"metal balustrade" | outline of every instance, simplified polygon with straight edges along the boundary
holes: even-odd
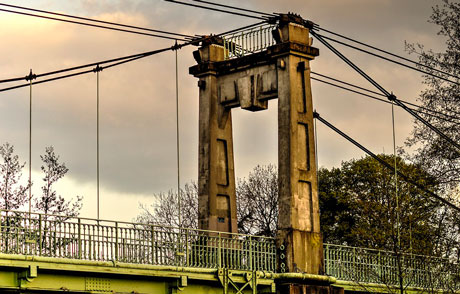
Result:
[[[254,270],[275,272],[276,267],[276,241],[272,238],[217,232],[185,228],[180,229],[156,226],[147,224],[110,221],[84,218],[71,218],[59,216],[23,212],[1,211],[0,246],[0,253],[41,256],[100,261],[113,261],[142,264],[163,265],[206,268],[223,268],[254,271]]]
[[[223,36],[224,47],[225,51],[225,59],[238,58],[250,54],[262,51],[266,49],[270,46],[276,44],[271,32],[276,29],[276,25],[263,24],[265,25],[258,26]]]
[[[399,259],[400,267],[398,265],[398,256],[393,252],[338,245],[324,244],[324,252],[325,272],[329,275],[341,280],[359,283],[372,283],[395,286],[400,286],[400,277],[402,277],[402,283],[404,287],[416,287],[428,289],[460,289],[460,268],[458,264],[450,261],[449,259],[430,256],[407,254],[401,254]],[[399,268],[401,268],[401,276],[399,273]]]
[[[146,224],[79,218],[11,211],[0,211],[0,252],[6,254],[15,254],[98,261],[109,261],[141,264],[164,265],[205,268],[223,268],[239,270],[276,272],[277,266],[277,250],[274,238],[183,228],[164,227]],[[400,277],[397,257],[393,252],[328,244],[324,244],[324,257],[325,273],[340,280],[358,283],[370,283],[398,286]],[[401,265],[404,286],[432,289],[460,289],[460,266],[445,258],[406,254],[401,254],[399,261]]]

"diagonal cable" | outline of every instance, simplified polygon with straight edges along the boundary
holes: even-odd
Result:
[[[458,149],[456,152],[460,154],[460,144],[454,141],[440,130],[414,112],[394,95],[390,93],[384,88],[363,71],[323,38],[322,36],[318,34],[314,31],[311,31],[311,34],[341,59],[356,71],[385,95],[388,99],[404,109],[421,122],[426,126],[436,133],[445,140]]]
[[[340,130],[323,118],[315,111],[313,115],[315,118],[353,144],[373,158],[379,162],[383,166],[393,172],[394,172],[394,167],[381,158],[359,143]],[[421,190],[429,194],[433,198],[441,202],[459,212],[460,212],[460,208],[454,204],[447,200],[430,190],[426,187],[412,180],[407,176],[399,171],[398,170],[398,175],[407,182],[415,186]]]

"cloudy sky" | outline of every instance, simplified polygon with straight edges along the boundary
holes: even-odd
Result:
[[[101,218],[130,220],[139,213],[139,203],[153,203],[155,193],[172,189],[177,186],[175,115],[174,53],[168,52],[100,72],[100,132]],[[40,156],[47,146],[53,146],[70,171],[57,187],[59,193],[69,199],[77,195],[84,196],[83,216],[96,217],[96,75],[89,74],[33,87],[33,135],[32,160],[34,193],[38,194],[41,183]],[[25,76],[31,68],[35,74],[171,46],[173,41],[11,14],[0,11],[0,79]],[[405,56],[404,43],[420,43],[435,50],[443,50],[443,39],[436,35],[437,27],[427,22],[432,6],[441,3],[435,0],[255,0],[249,1],[233,0],[222,3],[268,12],[296,12],[325,28]],[[6,3],[193,35],[224,32],[256,21],[246,18],[177,5],[159,0],[79,0],[69,1],[47,0],[17,0]],[[391,106],[313,82],[314,106],[322,116],[375,152],[392,153]],[[267,111],[255,113],[234,109],[233,115],[236,175],[244,178],[255,165],[277,163],[277,101],[271,101]],[[181,182],[197,180],[198,92],[195,78],[188,74],[188,68],[194,64],[191,46],[179,51]],[[28,158],[29,88],[0,92],[0,144],[10,142],[23,163]],[[344,48],[339,48],[387,89],[394,92],[400,99],[416,102],[416,98],[424,86],[420,74]],[[329,167],[338,166],[343,161],[364,156],[354,146],[318,123],[319,166]],[[311,65],[314,71],[370,88],[360,77],[316,41],[321,54]],[[412,119],[401,109],[396,111],[397,146],[402,146],[413,128]]]

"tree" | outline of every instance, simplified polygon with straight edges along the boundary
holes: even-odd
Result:
[[[431,198],[429,194],[402,180],[397,181],[396,191],[394,172],[386,169],[371,157],[367,156],[361,159],[355,159],[342,163],[340,168],[319,169],[319,192],[322,230],[325,242],[364,248],[368,249],[358,249],[343,246],[338,252],[342,254],[345,250],[355,258],[349,260],[350,264],[336,260],[336,266],[341,266],[341,273],[346,275],[367,290],[361,282],[371,282],[386,285],[389,293],[406,293],[408,287],[422,285],[426,290],[458,288],[459,284],[454,279],[457,271],[449,267],[456,266],[452,262],[452,250],[458,249],[458,244],[447,241],[445,237],[451,234],[451,227],[457,225],[445,216],[446,208],[439,202]],[[405,162],[402,158],[396,157],[397,170],[413,181],[437,193],[438,182],[419,166]],[[388,155],[379,155],[379,157],[389,163],[393,163],[395,158]],[[385,251],[378,255],[369,249],[379,249]],[[444,257],[444,259],[435,259],[428,256]],[[354,270],[359,267],[359,274]]]
[[[460,35],[460,3],[448,0],[443,0],[442,5],[433,7],[433,13],[428,21],[441,27],[438,34],[445,39],[446,48],[445,52],[435,52],[431,50],[426,50],[422,44],[407,44],[407,50],[418,55],[421,69],[442,77],[451,79],[458,84],[451,83],[429,75],[424,75],[424,83],[427,87],[418,98],[423,107],[446,114],[435,117],[423,115],[426,120],[451,138],[455,142],[460,142]],[[446,197],[450,195],[450,200],[460,203],[458,188],[460,184],[460,151],[450,143],[440,137],[420,122],[416,121],[415,126],[406,145],[417,148],[415,155],[411,157],[414,161],[422,166],[427,171],[438,179],[444,190]]]
[[[54,190],[54,184],[60,179],[64,177],[68,170],[64,163],[59,163],[59,156],[55,154],[53,147],[49,147],[45,148],[45,154],[40,156],[40,157],[43,162],[41,169],[44,174],[43,180],[44,184],[41,188],[42,194],[39,198],[35,199],[34,208],[38,211],[42,212],[45,214],[62,215],[68,218],[77,216],[82,206],[82,197],[78,195],[76,201],[66,200]]]
[[[154,195],[154,203],[150,205],[150,209],[144,205],[140,206],[141,210],[141,214],[136,218],[136,222],[151,224],[159,226],[193,228],[198,228],[198,188],[196,183],[185,184],[185,188],[180,190],[181,201],[181,222],[179,225],[178,210],[178,200],[177,191],[176,193],[171,190],[166,193],[162,192]]]
[[[20,164],[18,155],[14,155],[14,147],[7,142],[0,147],[0,155],[3,161],[0,165],[1,182],[0,183],[0,197],[1,195],[0,209],[5,210],[15,210],[24,205],[27,201],[27,192],[31,184],[23,185],[19,184],[22,174],[21,170],[25,165],[25,163]]]
[[[319,172],[319,183],[321,222],[325,242],[348,245],[353,246],[430,255],[440,255],[438,243],[440,235],[445,228],[446,223],[439,218],[439,213],[442,208],[441,204],[430,198],[429,194],[401,180],[398,181],[398,195],[396,196],[394,173],[386,169],[371,157],[367,157],[360,159],[343,162],[340,168],[333,168],[329,170],[322,168]],[[434,178],[415,165],[406,163],[398,156],[397,161],[398,170],[407,176],[413,181],[431,189],[435,189],[437,184]],[[381,158],[390,163],[394,161],[394,156],[380,155]]]
[[[277,232],[278,212],[278,172],[277,167],[271,164],[267,166],[256,166],[249,174],[248,178],[238,179],[236,190],[237,206],[238,229],[240,233],[257,235],[275,237]]]
[[[278,208],[277,204],[278,198],[277,168],[273,165],[255,167],[248,177],[243,179],[238,179],[236,191],[237,203],[238,229],[240,233],[269,236],[275,236],[277,224]],[[170,191],[166,193],[155,194],[155,201],[149,208],[141,204],[141,214],[136,218],[136,222],[152,224],[160,226],[167,226],[178,227],[178,199],[177,192]],[[184,190],[181,189],[181,225],[185,228],[198,228],[198,188],[195,182],[190,184],[186,184]]]

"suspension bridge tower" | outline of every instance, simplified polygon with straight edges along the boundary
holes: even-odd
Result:
[[[237,229],[235,185],[231,108],[239,107],[251,111],[260,111],[268,108],[268,100],[278,98],[278,147],[279,185],[279,215],[277,244],[279,252],[278,270],[282,272],[294,272],[318,275],[323,274],[323,256],[319,217],[318,189],[314,137],[312,100],[310,80],[310,62],[319,54],[319,50],[313,47],[309,32],[312,24],[293,14],[280,15],[277,26],[273,25],[267,31],[272,41],[267,41],[263,28],[240,36],[207,39],[193,55],[198,64],[190,68],[190,73],[198,78],[199,97],[199,225],[201,229],[235,233]],[[284,286],[286,293],[304,293],[306,286],[289,284]]]

